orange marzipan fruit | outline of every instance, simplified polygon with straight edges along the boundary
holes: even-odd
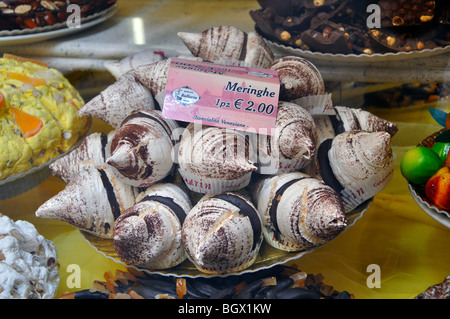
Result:
[[[37,134],[41,130],[43,126],[43,121],[38,118],[32,115],[22,111],[14,107],[11,107],[12,114],[17,124],[21,130],[25,138],[31,137]]]
[[[21,82],[29,84],[35,87],[37,86],[46,85],[46,83],[45,79],[37,78],[32,78],[22,74],[18,73],[7,73],[7,77],[10,79],[17,80]]]

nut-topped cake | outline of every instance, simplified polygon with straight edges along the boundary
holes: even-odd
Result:
[[[257,31],[266,38],[277,43],[307,51],[338,54],[367,54],[393,52],[404,52],[431,49],[449,44],[448,21],[449,3],[444,0],[373,0],[369,1],[347,0],[317,0],[283,1],[283,5],[278,1],[260,0],[261,9],[250,11],[250,15],[255,22]]]

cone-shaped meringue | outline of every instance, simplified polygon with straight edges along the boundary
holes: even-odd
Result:
[[[389,133],[385,132],[369,132],[359,131],[357,132],[345,132],[338,135],[335,138],[324,141],[319,148],[318,155],[318,164],[320,175],[326,184],[334,188],[343,200],[345,211],[349,212],[384,189],[392,179],[394,167],[393,153],[391,147],[391,137]]]
[[[398,129],[396,124],[381,118],[365,110],[346,107],[340,106],[335,107],[336,112],[340,119],[342,123],[344,131],[358,131],[358,130],[370,132],[386,132],[393,136],[397,133]]]
[[[84,141],[74,150],[65,156],[60,158],[49,165],[49,167],[53,175],[58,177],[67,183],[71,180],[70,179],[78,173],[81,164],[86,161],[91,161],[96,165],[102,167],[105,163],[105,148],[107,144],[107,135],[103,133],[92,133],[86,137]]]
[[[305,167],[312,159],[316,153],[318,136],[314,121],[308,111],[296,104],[288,102],[279,102],[276,124],[275,136],[259,136],[258,141],[258,150],[259,172],[263,174],[272,174],[295,171]]]
[[[182,239],[188,258],[200,271],[211,274],[226,274],[239,271],[249,267],[255,262],[263,238],[261,220],[253,204],[245,197],[236,193],[227,192],[215,195],[205,195],[191,210],[185,220],[182,229]]]
[[[319,133],[319,137],[321,141],[326,139],[335,137],[337,135],[344,132],[355,131],[380,132],[386,132],[393,136],[397,133],[398,129],[397,125],[394,123],[381,118],[367,111],[361,109],[351,108],[343,106],[335,106],[334,109],[337,115],[313,115],[314,120]]]
[[[137,67],[134,71],[136,78],[148,88],[152,94],[162,110],[163,107],[166,87],[171,59],[172,58],[168,58],[163,60],[150,64]]]
[[[212,194],[227,191],[234,191],[246,187],[250,181],[251,173],[257,169],[253,162],[254,158],[254,152],[253,145],[250,139],[239,131],[235,130],[194,124],[190,123],[182,135],[178,150],[178,157],[179,169],[182,176],[189,189],[196,192]]]
[[[347,222],[342,202],[337,193],[330,187],[318,180],[300,172],[294,172],[278,175],[262,180],[256,188],[254,195],[254,199],[264,226],[263,230],[266,241],[275,248],[286,251],[298,251],[322,244],[333,239],[346,228]]]
[[[160,61],[145,65],[138,66],[134,71],[136,78],[148,88],[154,97],[156,101],[159,105],[160,109],[163,109],[164,101],[169,69],[172,58],[168,58]],[[202,59],[200,58],[189,56],[179,56],[179,58],[198,61],[202,61]]]
[[[273,53],[264,40],[258,33],[252,31],[247,34],[247,42],[244,61],[245,65],[249,67],[265,68],[269,68],[274,61],[274,57]]]
[[[145,187],[156,183],[168,175],[172,170],[174,163],[172,158],[172,154],[175,141],[172,140],[172,132],[179,126],[173,121],[162,117],[161,111],[157,110],[152,110],[148,111],[136,111],[127,116],[112,138],[110,144],[109,155],[106,160],[106,163],[111,166],[111,171],[120,179],[125,183],[138,187]]]
[[[116,252],[123,261],[129,264],[147,269],[164,269],[174,267],[185,260],[186,256],[181,239],[181,228],[185,218],[192,207],[189,197],[182,189],[173,184],[164,183],[151,186],[139,195],[136,204],[123,212],[115,222],[113,241]]]
[[[325,87],[323,78],[318,69],[309,61],[300,57],[292,56],[287,56],[275,60],[270,67],[270,69],[277,71],[280,79],[280,99],[283,100],[289,101],[308,96],[325,95]]]
[[[328,139],[333,139],[335,136],[345,132],[355,131],[378,132],[388,132],[392,138],[397,133],[398,129],[397,125],[394,123],[381,118],[365,110],[352,108],[341,106],[335,106],[334,108],[336,115],[312,115],[318,132],[318,145],[321,145],[322,142]],[[320,176],[317,166],[317,157],[310,162],[310,164],[305,171],[311,176]]]
[[[255,32],[246,33],[233,26],[217,26],[198,33],[179,32],[178,36],[184,43],[194,56],[202,58],[204,60],[217,63],[234,64],[250,67],[267,68],[271,65],[274,59],[273,53],[262,38]]]
[[[104,63],[105,68],[118,80],[121,76],[129,71],[134,69],[141,65],[145,65],[153,63],[160,61],[164,58],[162,52],[158,52],[153,50],[145,50],[129,55],[122,59],[117,61],[109,61]]]
[[[124,184],[119,181],[107,170],[103,168],[99,168],[94,165],[83,165],[76,178],[72,179],[63,190],[48,200],[37,209],[35,215],[40,218],[55,219],[64,221],[75,227],[103,238],[112,238],[113,232],[114,222],[123,211],[134,204],[136,196],[136,190],[131,186]]]
[[[88,115],[101,119],[115,128],[119,127],[124,118],[133,111],[138,110],[151,110],[156,109],[152,92],[136,79],[133,69],[119,78],[116,82],[109,86],[103,91],[92,99],[79,110],[79,116]]]

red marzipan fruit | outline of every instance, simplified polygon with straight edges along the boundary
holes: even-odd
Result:
[[[435,173],[427,182],[425,188],[426,197],[438,206],[446,210],[450,210],[450,167],[444,166]]]

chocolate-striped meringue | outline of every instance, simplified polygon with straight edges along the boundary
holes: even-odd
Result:
[[[161,180],[171,173],[174,164],[172,156],[173,148],[176,142],[173,138],[173,131],[178,128],[178,124],[174,121],[163,117],[161,111],[157,110],[151,110],[149,111],[135,111],[125,118],[121,125],[116,131],[111,140],[109,151],[106,161],[110,168],[117,178],[121,179],[125,183],[138,187],[143,187],[151,185]]]
[[[278,249],[286,251],[300,251],[315,246],[323,244],[333,239],[347,227],[347,221],[341,199],[333,189],[317,179],[300,172],[291,172],[270,177],[261,181],[256,188],[253,197],[264,226],[263,231],[265,240],[272,246]]]
[[[270,67],[270,69],[277,71],[280,79],[280,100],[290,101],[309,96],[325,95],[325,85],[321,74],[317,68],[309,61],[303,58],[294,56],[287,56],[276,59]]]
[[[202,272],[210,274],[227,274],[240,271],[249,267],[255,262],[263,239],[261,220],[256,209],[249,199],[237,193],[227,192],[226,193],[206,195],[194,206],[185,219],[182,229],[182,239],[188,259]]]
[[[274,59],[273,53],[263,39],[254,31],[247,33],[233,26],[217,26],[198,33],[178,32],[178,36],[184,43],[195,57],[199,57],[207,61],[225,64],[235,64],[248,67],[267,68],[271,65]]]
[[[98,166],[103,166],[105,163],[105,153],[108,137],[105,133],[95,133],[88,135],[82,143],[75,149],[68,154],[58,159],[49,165],[49,167],[53,175],[58,177],[67,183],[71,180],[70,179],[78,173],[81,164],[86,161],[92,162]]]
[[[338,135],[335,138],[326,140],[320,145],[317,158],[320,175],[324,182],[335,189],[343,200],[345,211],[349,212],[384,189],[393,177],[394,163],[393,155],[391,147],[391,135],[386,132],[372,132],[358,131],[356,132],[345,132]]]
[[[279,101],[278,110],[276,122],[275,135],[271,136],[264,136],[260,135],[258,138],[258,172],[264,174],[272,174],[295,171],[307,166],[316,153],[317,145],[318,135],[313,118],[308,111],[295,103]]]
[[[55,219],[65,221],[73,226],[102,238],[112,238],[113,232],[114,222],[124,210],[130,207],[135,203],[136,193],[136,189],[119,181],[105,168],[100,168],[94,165],[86,164],[82,165],[78,175],[69,182],[64,189],[41,205],[34,214],[40,218]]]
[[[392,137],[397,133],[398,129],[397,125],[394,123],[381,118],[363,109],[352,108],[343,106],[335,106],[334,108],[336,115],[313,115],[314,120],[319,133],[319,139],[322,141],[329,138],[333,138],[337,135],[344,132],[355,131],[380,132],[388,132]]]
[[[174,267],[185,260],[186,256],[181,239],[181,228],[187,214],[192,207],[189,197],[183,190],[174,184],[168,183],[162,183],[151,186],[138,196],[136,204],[124,211],[117,219],[114,226],[113,242],[115,250],[121,260],[131,265],[148,269],[164,269]]]
[[[133,69],[123,75],[115,82],[109,86],[103,91],[92,99],[81,108],[78,112],[80,116],[92,116],[102,120],[115,128],[119,127],[125,117],[129,115],[132,111],[139,110],[151,110],[155,109],[154,99],[150,90],[146,87],[137,79]]]
[[[241,132],[236,130],[221,128],[190,123],[182,134],[178,149],[178,160],[180,174],[189,189],[195,192],[208,194],[239,190],[245,187],[249,184],[252,172],[256,170],[254,163],[254,159],[255,153],[253,144],[250,138]]]

